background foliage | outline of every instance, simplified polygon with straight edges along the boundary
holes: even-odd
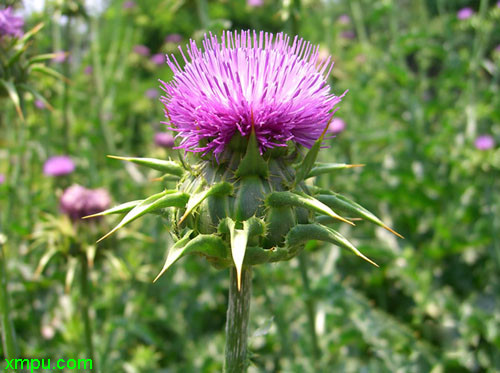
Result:
[[[177,157],[176,151],[155,147],[152,135],[163,129],[161,105],[155,97],[159,79],[169,80],[172,74],[166,65],[156,65],[147,57],[134,52],[134,45],[146,45],[152,53],[178,53],[175,43],[165,41],[166,35],[179,34],[184,45],[190,38],[199,39],[206,32],[220,33],[222,29],[261,29],[273,32],[297,32],[333,56],[336,63],[330,83],[337,94],[349,89],[337,115],[346,121],[346,129],[329,141],[321,156],[323,161],[367,164],[362,168],[341,171],[333,177],[316,180],[322,186],[348,195],[379,215],[407,239],[402,240],[362,222],[342,232],[380,265],[380,270],[333,246],[310,244],[307,271],[310,286],[304,286],[297,260],[256,268],[250,330],[251,372],[492,372],[500,370],[500,147],[480,151],[474,144],[478,135],[487,134],[500,144],[500,6],[493,1],[397,0],[302,0],[265,1],[262,6],[252,7],[243,0],[142,0],[127,10],[119,0],[82,5],[78,0],[46,0],[44,8],[26,13],[25,31],[42,21],[45,25],[30,44],[29,54],[68,52],[65,61],[51,60],[46,64],[71,81],[40,75],[29,82],[54,108],[35,106],[36,97],[28,92],[22,93],[23,122],[7,98],[0,98],[0,172],[6,176],[0,187],[0,231],[6,252],[13,320],[23,357],[83,358],[82,322],[78,310],[79,288],[64,289],[71,262],[64,253],[58,199],[63,188],[75,182],[90,188],[106,187],[117,203],[159,192],[162,183],[150,181],[157,175],[107,158],[106,154],[165,157]],[[98,246],[95,266],[92,271],[94,336],[99,364],[102,372],[212,372],[221,371],[228,281],[227,271],[218,272],[198,257],[187,257],[153,285],[169,242],[160,220],[151,215]],[[78,166],[73,174],[60,178],[46,177],[41,170],[47,157],[69,154]],[[98,235],[116,221],[111,218],[78,233],[81,241],[91,246]],[[52,246],[59,250],[39,276],[35,272],[41,258]],[[307,318],[313,304],[318,344],[313,344]],[[471,17],[460,20],[456,13],[467,5],[475,11]],[[21,11],[24,5],[10,0]]]

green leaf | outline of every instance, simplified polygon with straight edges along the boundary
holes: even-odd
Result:
[[[262,157],[260,153],[255,133],[255,131],[252,126],[252,131],[248,143],[246,153],[239,165],[236,171],[236,176],[241,177],[249,175],[257,175],[263,178],[267,178],[269,173],[268,165]]]
[[[47,54],[42,54],[36,55],[29,59],[28,63],[31,65],[48,60],[52,60],[54,58],[58,56],[58,53],[45,53]]]
[[[142,158],[124,157],[108,155],[109,158],[111,158],[131,162],[143,166],[145,166],[168,174],[177,176],[182,177],[184,173],[184,169],[178,164],[176,162],[170,161],[161,160],[153,158]]]
[[[28,47],[28,44],[24,44],[24,45],[21,44],[17,46],[17,50],[9,59],[7,63],[7,67],[10,67],[19,60],[20,56],[25,52]]]
[[[57,248],[53,247],[45,252],[45,253],[41,258],[34,273],[34,280],[38,279],[41,274],[52,257],[58,252]]]
[[[191,195],[187,204],[185,212],[181,218],[178,223],[180,225],[196,207],[197,207],[208,197],[214,195],[228,195],[233,193],[233,185],[227,182],[221,182],[207,189],[202,192]]]
[[[23,37],[19,39],[19,43],[22,45],[26,43],[29,39],[37,33],[44,27],[44,23],[39,23],[34,27],[23,35]]]
[[[43,102],[46,107],[50,110],[54,110],[54,109],[50,103],[37,91],[31,86],[27,84],[19,84],[18,86],[24,90],[32,93],[35,97],[37,99]]]
[[[321,195],[317,196],[317,199],[332,208],[336,208],[344,210],[354,214],[363,218],[389,231],[399,237],[405,238],[399,234],[389,227],[384,223],[375,215],[360,205],[344,196],[333,192],[329,192],[332,194],[326,195]]]
[[[356,164],[334,163],[316,164],[316,166],[311,169],[306,178],[306,179],[309,178],[327,173],[333,172],[339,170],[353,168],[358,167],[362,167],[365,165],[361,164]]]
[[[20,98],[16,88],[14,84],[11,82],[5,81],[7,80],[0,79],[0,83],[6,90],[13,103],[18,114],[22,121],[24,121],[24,118],[20,104]]]
[[[138,204],[130,211],[127,214],[116,227],[104,236],[100,238],[97,242],[101,241],[121,228],[129,223],[146,214],[167,207],[185,207],[189,197],[187,193],[177,192],[165,191],[149,197]]]
[[[71,83],[71,81],[63,75],[57,71],[50,68],[42,64],[34,64],[30,67],[32,71],[41,73],[45,75],[53,77],[57,79],[62,80],[69,84]]]
[[[286,191],[282,192],[271,192],[266,198],[266,205],[270,207],[293,206],[306,208],[319,213],[324,214],[352,225],[354,224],[334,212],[331,208],[314,198],[302,192],[291,192]]]
[[[124,261],[119,258],[112,252],[108,250],[107,249],[104,253],[109,264],[115,269],[122,280],[128,280],[130,277],[130,273]]]
[[[71,287],[74,280],[76,269],[78,263],[78,259],[75,257],[70,257],[68,263],[68,267],[65,278],[65,292],[69,294]]]
[[[94,262],[97,250],[97,246],[94,244],[87,246],[87,247],[85,251],[89,268],[93,268],[94,264]]]
[[[134,201],[130,201],[111,208],[101,212],[83,217],[82,219],[94,218],[95,217],[104,216],[114,214],[126,213],[130,211],[140,203],[144,201],[142,200],[136,200]]]
[[[227,248],[224,242],[220,237],[213,235],[199,235],[192,239],[189,238],[193,230],[189,230],[184,236],[171,247],[168,253],[166,261],[162,269],[153,282],[155,282],[178,260],[185,255],[192,253],[199,253],[208,257],[225,258],[227,254]]]
[[[294,246],[303,244],[308,241],[313,239],[328,242],[350,250],[356,255],[362,258],[377,267],[377,264],[362,254],[357,248],[338,232],[328,227],[318,224],[300,224],[289,230],[291,231],[287,234],[286,241],[287,245],[292,247]]]
[[[179,259],[185,254],[186,248],[187,243],[190,241],[190,237],[193,231],[194,230],[188,230],[188,232],[171,247],[168,252],[166,260],[162,269],[153,281],[155,282]]]

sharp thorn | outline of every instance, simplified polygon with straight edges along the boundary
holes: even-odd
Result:
[[[405,239],[404,236],[403,236],[395,231],[389,227],[385,225],[382,227],[392,233],[398,237],[402,239]]]

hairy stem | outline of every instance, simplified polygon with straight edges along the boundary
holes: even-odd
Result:
[[[237,279],[236,270],[233,266],[230,270],[230,278],[229,297],[227,314],[226,329],[225,364],[224,371],[227,373],[237,373],[246,372],[247,364],[247,343],[248,325],[250,309],[251,291],[251,278],[252,272],[251,268],[243,268],[241,275],[241,291],[237,290]]]

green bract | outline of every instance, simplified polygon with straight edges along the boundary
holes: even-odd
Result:
[[[326,241],[350,250],[372,264],[377,265],[358,251],[353,244],[334,229],[323,224],[344,222],[353,225],[351,221],[341,216],[336,210],[343,210],[381,226],[395,233],[370,212],[351,200],[336,193],[306,186],[304,180],[313,176],[355,166],[342,164],[314,164],[324,136],[319,138],[303,158],[297,145],[274,149],[260,155],[254,132],[246,138],[235,135],[227,152],[216,162],[212,159],[200,159],[198,164],[189,167],[174,162],[145,158],[113,157],[148,167],[179,178],[176,190],[166,190],[140,201],[128,202],[93,216],[126,213],[119,224],[101,240],[132,221],[147,213],[158,213],[167,220],[168,226],[176,241],[169,250],[165,264],[156,280],[175,262],[187,253],[196,253],[203,256],[217,268],[236,266],[239,285],[242,267],[291,259],[301,252],[306,242],[310,240]]]

